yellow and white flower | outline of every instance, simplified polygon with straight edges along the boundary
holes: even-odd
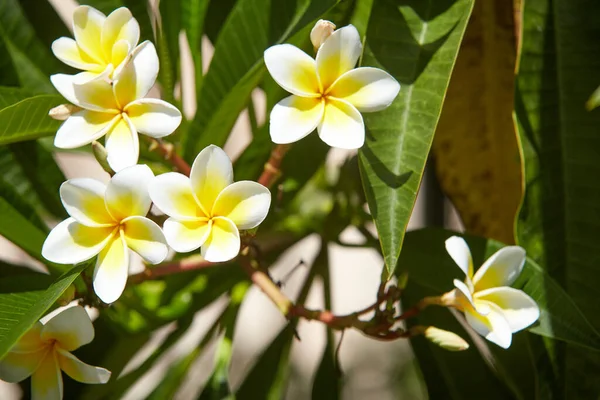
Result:
[[[139,25],[128,9],[124,7],[118,8],[107,17],[99,11],[89,6],[78,6],[73,13],[73,31],[75,40],[63,36],[52,43],[52,50],[56,57],[69,66],[86,72],[78,75],[78,79],[82,82],[101,76],[106,76],[112,79],[113,75],[117,75],[128,55],[134,50],[138,43],[140,35]]]
[[[19,382],[31,376],[31,399],[36,400],[46,400],[63,399],[63,383],[61,369],[74,380],[89,384],[104,384],[109,380],[111,372],[103,368],[88,365],[77,358],[71,352],[82,346],[91,342],[94,337],[94,328],[86,311],[82,307],[76,306],[64,310],[45,323],[38,322],[21,338],[5,357],[0,360],[0,380],[13,383]]]
[[[85,145],[106,135],[105,146],[108,153],[108,162],[112,169],[117,171],[136,164],[139,157],[138,132],[154,138],[164,137],[170,134],[179,126],[182,117],[180,111],[172,105],[162,100],[144,97],[155,83],[159,68],[159,62],[155,47],[151,42],[146,41],[138,46],[129,56],[117,78],[112,84],[104,76],[82,84],[78,83],[77,76],[58,74],[51,76],[51,80],[56,89],[69,101],[82,109],[69,117],[57,131],[54,144],[58,148],[71,149]]]
[[[177,252],[189,252],[201,247],[201,254],[207,260],[213,262],[227,261],[236,257],[240,250],[240,237],[239,230],[251,229],[259,225],[265,218],[269,210],[271,198],[270,191],[261,184],[250,181],[233,182],[233,171],[231,161],[221,148],[211,145],[201,151],[192,165],[190,178],[175,172],[158,175],[150,186],[150,195],[155,205],[170,217],[164,222],[163,229],[169,245]]]
[[[98,255],[94,272],[93,287],[99,298],[106,303],[111,303],[117,300],[123,291],[127,281],[129,264],[129,248],[137,253],[147,262],[155,264],[163,261],[169,252],[164,235],[157,224],[145,217],[151,206],[151,200],[148,193],[148,185],[154,178],[152,171],[145,165],[137,165],[125,169],[115,174],[107,185],[93,179],[71,179],[62,184],[60,190],[61,200],[70,217],[56,226],[50,233],[43,245],[42,255],[50,261],[63,264],[77,264]]]
[[[276,104],[270,115],[270,135],[274,143],[292,143],[305,137],[316,128],[321,139],[330,146],[348,149],[360,148],[364,143],[365,129],[361,112],[372,112],[382,110],[390,105],[400,90],[400,85],[392,76],[380,69],[369,67],[354,68],[362,52],[362,46],[359,34],[354,26],[349,25],[333,32],[319,47],[315,60],[298,48],[289,44],[276,45],[267,49],[264,54],[266,66],[274,80],[283,88],[293,94]]]
[[[525,250],[518,246],[508,246],[499,250],[494,254],[473,274],[473,264],[470,250],[466,242],[460,237],[454,236],[446,240],[446,249],[455,262],[466,275],[466,281],[454,280],[455,289],[448,293],[452,300],[453,305],[464,312],[467,321],[473,329],[490,341],[504,348],[508,348],[512,340],[512,334],[528,327],[538,319],[540,314],[539,308],[534,300],[522,291],[509,287],[515,281],[522,271],[525,261]]]

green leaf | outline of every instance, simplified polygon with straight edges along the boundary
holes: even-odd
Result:
[[[575,344],[595,350],[600,350],[600,335],[588,321],[581,311],[564,289],[532,259],[527,258],[522,272],[513,287],[524,291],[537,302],[541,313],[539,322],[527,330],[533,333]],[[406,236],[406,241],[400,259],[401,264],[409,268],[409,282],[414,282],[440,295],[453,289],[453,279],[463,279],[464,275],[447,253],[444,244],[445,240],[454,234],[450,231],[432,228],[409,232]],[[496,241],[472,236],[464,236],[473,254],[474,265],[478,266],[504,245]]]
[[[596,22],[600,17],[600,3],[577,0],[563,2],[547,0],[528,0],[523,3],[522,40],[515,96],[515,108],[524,158],[526,191],[517,226],[518,242],[528,250],[528,254],[542,266],[566,291],[596,329],[600,329],[600,306],[596,284],[600,278],[597,266],[600,255],[600,223],[597,206],[600,200],[600,183],[589,174],[600,169],[600,160],[596,151],[600,146],[600,110],[587,111],[585,106],[590,94],[600,83],[598,64],[600,60],[600,27]],[[558,348],[556,368],[565,372],[564,383],[566,398],[591,398],[600,393],[600,354],[568,345],[563,353]],[[559,308],[561,304],[553,303],[553,308]]]
[[[183,144],[185,158],[191,162],[200,150],[212,143],[223,146],[239,114],[246,105],[253,89],[258,85],[265,71],[263,56],[264,50],[271,45],[282,42],[320,16],[338,1],[334,0],[304,1],[295,8],[273,0],[238,0],[220,32],[215,45],[215,51],[208,71],[203,81],[198,100],[198,109]]]
[[[181,5],[181,21],[182,27],[185,31],[189,46],[191,51],[194,66],[194,70],[197,98],[200,94],[200,89],[203,79],[203,65],[202,42],[202,37],[205,27],[207,14],[211,4],[218,4],[220,10],[224,10],[224,1],[214,2],[207,0],[182,0]]]
[[[160,17],[160,24],[158,25],[157,52],[159,56],[160,63],[160,67],[158,79],[162,86],[162,93],[164,100],[173,103],[175,102],[174,93],[175,84],[179,79],[180,64],[179,61],[180,56],[179,45],[179,35],[181,28],[181,6],[179,1],[164,1],[159,4]]]
[[[73,268],[62,275],[55,282],[49,281],[49,275],[36,274],[35,278],[28,276],[18,276],[0,279],[0,359],[4,356],[27,330],[41,318],[44,314],[81,273],[88,264],[82,264]]]
[[[38,138],[55,134],[61,122],[53,119],[48,116],[48,112],[53,108],[65,102],[61,95],[39,95],[27,98],[16,103],[0,109],[0,145],[5,144]]]
[[[473,4],[473,0],[440,1],[436,0],[390,2],[383,0],[375,0],[369,21],[363,65],[379,67],[392,74],[401,85],[400,93],[391,106],[383,111],[364,115],[367,133],[366,142],[359,152],[362,179],[369,206],[376,223],[387,271],[390,277],[396,267],[405,232],[417,194],[452,70]]]

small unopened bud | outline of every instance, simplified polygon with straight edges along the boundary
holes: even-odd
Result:
[[[51,109],[48,114],[50,117],[56,120],[65,120],[71,116],[72,114],[77,112],[81,110],[81,108],[72,104],[62,104],[58,106]]]
[[[326,40],[334,31],[336,27],[332,22],[325,20],[320,19],[315,25],[311,31],[310,36],[311,41],[314,47],[316,52],[320,47]]]
[[[115,173],[108,163],[107,158],[108,154],[105,148],[102,144],[97,141],[92,141],[92,147],[93,153],[96,159],[102,168],[112,176]]]
[[[426,328],[424,332],[424,336],[431,342],[447,350],[452,351],[461,351],[465,350],[469,348],[469,344],[465,340],[455,333],[431,326]]]
[[[75,286],[72,284],[68,286],[68,287],[56,301],[60,306],[65,306],[69,304],[75,297],[76,289],[75,291]]]

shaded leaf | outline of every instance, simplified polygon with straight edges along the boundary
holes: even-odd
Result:
[[[48,116],[49,110],[65,102],[61,95],[38,95],[36,96],[27,98],[4,108],[0,109],[0,145],[10,143],[33,139],[46,136],[54,135],[62,121],[56,121]]]
[[[460,44],[473,4],[472,0],[441,1],[437,0],[415,1],[402,0],[396,1],[375,0],[369,20],[363,65],[382,68],[394,76],[401,84],[400,93],[391,106],[383,111],[364,115],[367,132],[366,142],[359,152],[359,156],[362,180],[369,206],[377,227],[387,271],[391,276],[396,266],[405,232],[416,197],[450,77]]]

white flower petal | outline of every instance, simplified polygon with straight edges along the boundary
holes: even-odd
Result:
[[[93,283],[94,290],[97,296],[105,303],[109,304],[115,302],[121,295],[126,285],[128,275],[129,263],[129,252],[123,234],[113,236],[113,238],[108,244],[100,253],[97,260],[94,272]]]
[[[282,100],[273,107],[270,116],[270,132],[271,138],[274,143],[282,144],[293,143],[303,138],[312,132],[322,121],[324,112],[324,101],[321,99],[302,97],[292,95]]]
[[[42,348],[41,350],[23,353],[24,352],[8,352],[0,361],[0,380],[11,383],[16,383],[25,379],[33,374],[46,356],[48,352],[48,348]]]
[[[482,300],[493,303],[501,309],[504,316],[508,322],[511,330],[514,333],[526,328],[538,320],[540,313],[539,307],[532,298],[520,290],[508,287],[495,287],[475,293],[476,299]]]
[[[91,342],[94,338],[94,329],[90,318],[84,308],[77,306],[73,306],[65,309],[56,315],[43,325],[41,332],[41,340],[48,341],[52,339],[57,341],[60,347],[68,351],[72,351]]]
[[[102,26],[101,37],[102,48],[106,59],[110,60],[116,68],[124,58],[113,53],[115,43],[121,41],[125,41],[131,49],[135,48],[138,43],[140,35],[140,28],[138,23],[129,10],[125,6],[115,10],[107,17]]]
[[[106,63],[101,46],[101,36],[102,26],[106,18],[104,14],[94,8],[87,6],[78,6],[73,13],[73,30],[75,39],[80,48],[96,61],[100,63]]]
[[[122,114],[121,120],[106,134],[105,145],[108,155],[107,159],[108,163],[113,170],[117,172],[123,169],[137,164],[139,157],[139,138],[135,128],[126,115]]]
[[[54,351],[49,351],[33,374],[31,382],[31,398],[37,400],[55,400],[63,398],[63,383],[61,371]]]
[[[43,350],[46,346],[46,344],[42,342],[40,338],[41,330],[43,326],[41,322],[38,321],[25,333],[11,349],[10,352],[24,353],[37,352],[35,351]]]
[[[359,33],[353,25],[349,25],[335,31],[323,44],[319,49],[316,57],[316,61],[319,79],[324,90],[328,88],[341,76],[346,72],[354,68],[362,52],[362,46]]]
[[[169,135],[175,131],[180,124],[182,119],[181,112],[174,106],[159,99],[146,98],[134,101],[128,104],[125,111],[138,132],[139,132],[154,138],[160,138]]]
[[[387,108],[393,101],[396,97],[400,89],[400,84],[388,73],[380,69],[368,67],[363,67],[351,70],[345,73],[333,84],[328,95],[342,99],[353,105],[361,112],[372,112],[381,110]]]
[[[110,378],[111,372],[103,368],[89,365],[83,362],[69,352],[59,348],[57,352],[57,358],[60,368],[73,379],[79,382],[90,384],[105,384]]]
[[[466,242],[463,238],[456,236],[452,236],[445,241],[445,246],[448,253],[459,267],[464,273],[468,278],[472,278],[473,274],[473,265],[471,253],[469,248]]]
[[[318,132],[321,139],[330,146],[345,149],[356,149],[362,147],[365,137],[365,129],[362,116],[354,106],[342,100],[328,99],[325,106],[324,116],[322,121],[318,128]]]
[[[512,333],[508,322],[498,307],[490,303],[488,305],[490,309],[486,315],[482,315],[474,309],[465,309],[465,315],[466,319],[470,326],[481,335],[490,341],[505,349],[509,348],[512,341]]]
[[[319,84],[316,72],[316,63],[314,59],[295,46],[288,44],[283,44],[270,47],[264,53],[265,64],[269,72],[275,81],[284,89],[290,93],[304,97],[320,97],[320,91]]]
[[[89,110],[117,114],[118,109],[111,84],[103,79],[105,73],[113,70],[110,68],[100,75],[86,72],[75,75],[57,74],[51,76],[50,79],[52,83],[62,96],[70,102],[80,107]]]
[[[124,107],[135,100],[143,98],[154,84],[158,75],[159,67],[159,62],[155,47],[151,42],[145,41],[134,49],[118,74],[113,86],[114,90],[114,94],[121,107]]]
[[[180,173],[170,172],[158,176],[149,184],[149,194],[154,204],[164,213],[169,216],[179,220],[195,220],[201,217],[207,217],[199,206],[193,193],[189,178]]]
[[[150,168],[146,165],[136,165],[122,169],[116,173],[111,179],[106,187],[105,201],[109,212],[115,220],[120,221],[131,216],[145,216],[150,209],[152,201],[148,192],[148,186],[154,179],[154,175]]]
[[[226,153],[220,148],[213,145],[209,145],[198,154],[191,168],[190,180],[193,192],[207,214],[211,212],[214,203],[219,193],[233,182],[233,170],[231,162]]]
[[[474,307],[473,299],[472,294],[468,286],[463,282],[457,279],[453,279],[453,283],[456,289],[458,289],[470,304]]]
[[[227,187],[218,195],[213,208],[213,215],[226,217],[234,223],[241,230],[251,229],[259,225],[266,217],[270,208],[271,198],[271,194],[269,190],[261,184],[251,181],[240,181],[232,184]]]
[[[83,51],[79,47],[73,39],[65,37],[58,38],[52,44],[52,51],[56,57],[64,63],[72,67],[82,70],[100,72],[104,69],[104,65],[98,63],[98,61],[90,57]]]
[[[210,233],[212,223],[208,222],[208,220],[186,221],[179,221],[170,217],[164,222],[163,229],[170,247],[177,252],[184,253],[192,251],[197,249],[205,243]]]
[[[238,229],[232,221],[223,217],[217,217],[212,219],[212,224],[209,237],[201,248],[201,254],[207,261],[214,262],[221,262],[228,261],[236,257],[240,250],[241,243]]]
[[[121,116],[112,114],[86,110],[82,110],[72,115],[62,124],[58,130],[54,141],[54,145],[59,148],[66,149],[74,149],[88,144],[95,140],[97,140],[106,134],[119,120]]]
[[[510,286],[517,278],[520,274],[523,268],[525,262],[526,256],[525,250],[521,247],[517,246],[507,246],[499,250],[495,253],[478,269],[473,278],[473,283],[475,287],[475,292],[494,287],[505,286]]]
[[[134,216],[125,220],[124,225],[124,235],[128,248],[140,255],[147,263],[156,264],[164,261],[168,254],[167,242],[163,233],[159,226],[148,218],[138,216]]]
[[[98,254],[106,245],[113,231],[113,227],[88,227],[81,224],[73,218],[69,218],[60,223],[50,232],[43,245],[42,250],[42,256],[52,262],[63,264],[76,264],[82,262],[91,258]]]
[[[71,179],[63,183],[60,188],[60,194],[61,200],[67,212],[81,224],[92,227],[107,226],[113,226],[115,222],[108,212],[105,205],[104,196],[107,187],[102,183],[94,179],[86,178]]]

